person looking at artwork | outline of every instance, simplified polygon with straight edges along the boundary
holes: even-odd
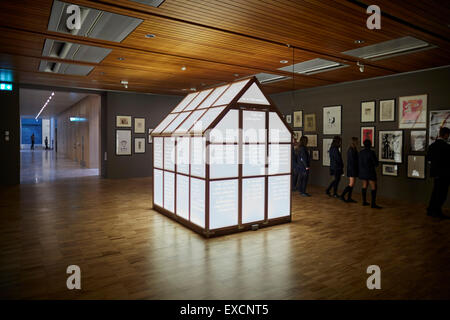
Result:
[[[329,150],[330,166],[330,175],[334,177],[334,180],[330,184],[325,193],[331,197],[339,198],[339,195],[337,193],[338,187],[340,180],[341,176],[343,173],[343,162],[341,153],[339,149],[342,143],[340,136],[334,136],[331,146]],[[329,194],[333,187],[333,195]]]
[[[442,207],[446,200],[450,182],[450,146],[447,142],[450,135],[450,129],[446,127],[442,127],[439,132],[439,136],[428,148],[426,158],[431,163],[430,175],[433,179],[433,188],[427,212],[428,216],[444,218],[450,218],[442,213]]]
[[[349,184],[344,190],[341,196],[340,195],[340,200],[351,203],[356,203],[356,201],[352,199],[352,193],[356,180],[359,175],[359,171],[358,148],[358,137],[352,137],[350,146],[347,152],[347,176],[349,179]],[[348,198],[345,200],[345,196],[348,192]]]
[[[371,148],[372,143],[370,139],[366,139],[363,143],[365,148],[359,153],[359,177],[362,181],[362,205],[365,206],[369,205],[366,199],[368,186],[370,183],[371,191],[371,207],[377,209],[381,209],[381,207],[376,204],[377,185],[376,180],[377,182],[376,168],[378,165],[378,160],[375,153]]]
[[[306,136],[302,136],[300,139],[297,158],[298,170],[298,184],[300,193],[302,196],[309,197],[310,195],[306,191],[310,169],[310,155],[309,151],[307,147],[308,142],[308,138]]]

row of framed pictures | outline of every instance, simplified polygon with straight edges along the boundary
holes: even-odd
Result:
[[[131,128],[129,129],[116,129],[116,155],[132,155],[132,116],[116,116],[116,128]],[[146,138],[140,137],[134,137],[134,153],[139,154],[145,153],[146,149],[145,142]],[[134,134],[140,134],[145,133],[145,118],[134,118]],[[147,142],[152,143],[151,133],[153,129],[148,129],[148,135]]]
[[[303,126],[303,111],[294,111],[293,114],[293,125],[292,122],[292,115],[289,115],[291,114],[285,116],[286,122],[290,124],[295,128],[302,128]],[[307,132],[316,132],[316,117],[315,113],[311,113],[309,114],[305,114],[304,119],[304,131]]]
[[[131,128],[132,124],[132,117],[130,116],[116,116],[116,127],[119,128]],[[145,133],[145,118],[134,118],[134,133]]]
[[[426,160],[425,156],[421,155],[408,155],[407,168],[407,177],[415,179],[425,179],[426,175]],[[398,164],[382,164],[382,175],[387,176],[398,176],[398,170],[399,172]]]

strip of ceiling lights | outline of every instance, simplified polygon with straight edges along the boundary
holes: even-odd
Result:
[[[54,96],[54,92],[51,93],[51,94],[40,110],[38,114],[36,115],[35,119],[37,120],[46,107],[50,102],[53,96]]]

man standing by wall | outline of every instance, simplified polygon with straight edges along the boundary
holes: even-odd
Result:
[[[447,142],[450,135],[450,129],[446,127],[441,127],[439,134],[439,138],[429,146],[427,153],[427,159],[431,164],[430,174],[433,179],[433,189],[430,200],[429,206],[427,210],[427,215],[435,217],[446,218],[450,218],[442,214],[442,207],[445,202],[447,197],[450,180],[450,146]]]

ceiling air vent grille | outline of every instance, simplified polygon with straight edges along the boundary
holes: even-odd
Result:
[[[66,24],[69,14],[67,14],[67,7],[72,4],[55,0],[53,4],[48,26],[48,30],[57,32],[110,41],[116,42],[120,42],[128,36],[135,28],[141,24],[143,20],[135,18],[99,10],[80,6],[81,20],[81,28],[79,29],[69,30]]]
[[[130,1],[139,3],[154,7],[158,7],[166,0],[128,0]]]
[[[319,58],[311,60],[284,67],[277,69],[283,71],[290,72],[294,71],[296,73],[309,75],[333,70],[345,67],[349,66],[348,65],[333,61]]]
[[[46,39],[43,50],[42,55],[44,56],[56,58],[69,60],[89,62],[96,63],[100,63],[112,50],[110,49],[67,42],[60,41],[48,39]]]
[[[68,75],[87,76],[91,72],[94,67],[92,66],[88,66],[73,64],[56,62],[41,60],[39,67],[39,71],[43,72],[47,72],[51,73]]]
[[[374,61],[384,59],[391,57],[410,53],[429,49],[437,47],[426,42],[410,36],[404,37],[375,44],[343,52],[341,53],[351,56],[363,59],[369,59]]]
[[[291,77],[280,75],[264,73],[258,73],[260,74],[256,74],[255,76],[261,84],[265,84],[277,82],[284,80],[291,79]]]

